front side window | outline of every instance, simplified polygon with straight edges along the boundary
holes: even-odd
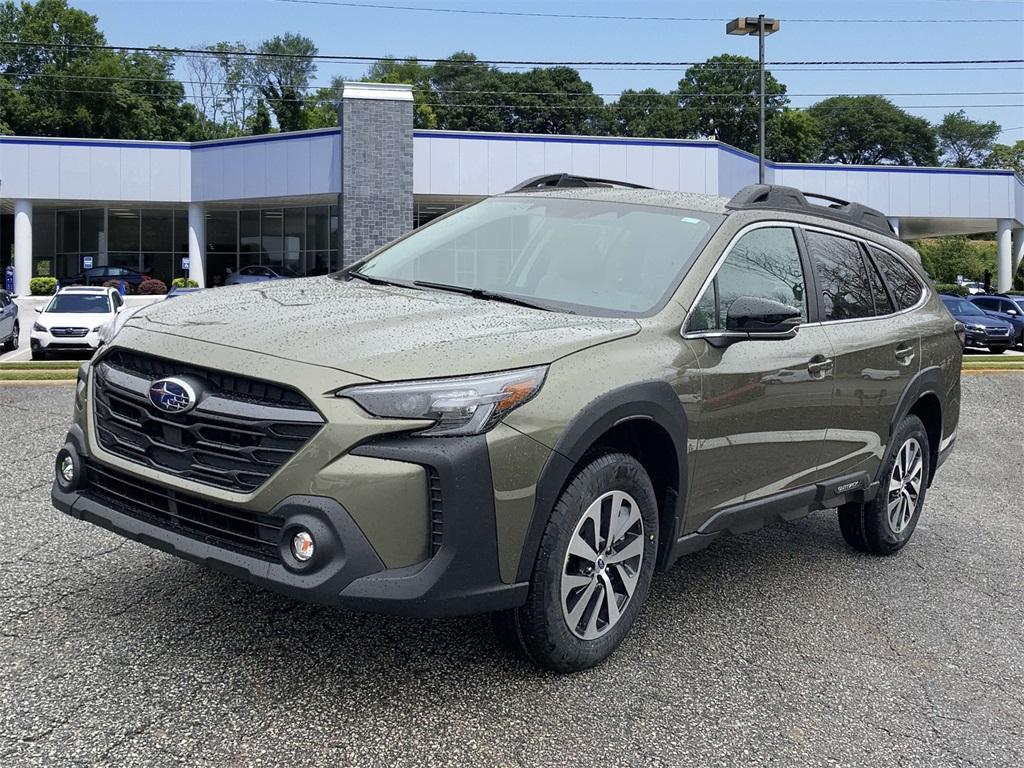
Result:
[[[902,262],[890,253],[874,247],[868,246],[871,254],[887,283],[900,310],[908,309],[912,307],[920,300],[922,289],[920,282]]]
[[[725,330],[728,311],[734,301],[742,297],[761,298],[783,303],[800,310],[802,322],[807,320],[807,309],[805,280],[793,229],[786,227],[766,227],[756,229],[742,236],[730,251],[712,282],[698,302],[687,327],[688,331]]]
[[[107,296],[102,294],[87,294],[70,293],[56,295],[45,311],[49,313],[81,314],[102,313],[108,313],[112,311]]]
[[[723,216],[693,211],[604,201],[521,195],[489,199],[424,226],[357,267],[356,274],[405,284],[432,283],[446,288],[491,293],[527,300],[543,308],[603,316],[641,316],[655,310],[666,301]]]
[[[806,231],[807,245],[818,277],[822,301],[823,321],[865,318],[875,315],[874,302],[864,261],[859,246],[855,241],[814,231]]]

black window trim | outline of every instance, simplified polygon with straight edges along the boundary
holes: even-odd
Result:
[[[834,320],[819,319],[815,325],[826,325],[846,323],[874,321],[892,318],[919,309],[929,299],[929,292],[927,286],[923,284],[915,269],[909,266],[904,258],[890,248],[856,235],[831,229],[823,226],[794,222],[794,225],[805,231],[813,231],[853,241],[859,244],[862,250],[867,250],[870,256],[870,247],[875,247],[891,255],[911,273],[921,289],[921,295],[915,304],[905,309],[896,309],[897,303],[893,302],[894,312],[883,315],[874,315],[869,317],[849,318]],[[812,262],[815,275],[815,284],[818,306],[821,311],[819,317],[823,319],[824,315],[817,280],[817,271]],[[882,275],[883,283],[891,294],[891,287]]]
[[[726,259],[733,251],[740,239],[756,229],[769,228],[789,228],[792,232],[803,271],[808,320],[800,326],[805,327],[820,324],[819,296],[813,302],[807,292],[812,290],[817,297],[817,280],[811,267],[808,251],[804,242],[799,222],[776,219],[767,219],[750,223],[742,227],[732,236],[698,290],[694,301],[687,311],[680,329],[680,335],[687,340],[730,337],[746,337],[745,333],[732,332],[722,329],[712,329],[687,331],[689,324],[698,305],[708,290],[714,290],[716,318],[719,313],[719,299],[717,287],[717,276]]]
[[[870,253],[870,249],[864,242],[860,243],[862,259],[868,272],[869,285],[872,294],[875,312],[875,316],[885,317],[894,314],[898,306],[894,292],[892,287],[886,279],[884,274],[877,262]],[[882,286],[891,307],[892,311],[884,313],[878,313],[878,299],[875,293],[875,286],[870,277],[872,272],[875,274]]]

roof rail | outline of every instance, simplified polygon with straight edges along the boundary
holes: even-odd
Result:
[[[884,214],[878,210],[856,203],[817,193],[804,192],[793,187],[777,185],[756,184],[746,186],[735,194],[727,204],[728,208],[739,210],[754,209],[776,209],[807,213],[861,226],[889,236],[895,236],[895,232]],[[829,205],[820,205],[809,203],[808,198],[824,200]]]
[[[608,188],[619,187],[635,189],[650,189],[645,186],[627,182],[573,175],[565,173],[540,175],[526,180],[508,190],[508,192],[518,192],[537,191],[555,188]]]

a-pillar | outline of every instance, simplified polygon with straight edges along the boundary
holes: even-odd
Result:
[[[897,217],[889,217],[888,222],[894,233],[894,235],[898,240],[900,237],[900,219]]]
[[[32,275],[32,258],[33,254],[32,233],[32,223],[33,211],[32,202],[25,200],[16,200],[14,204],[14,245],[15,293],[20,296],[26,296],[30,294],[30,283]]]
[[[188,227],[189,279],[195,281],[201,289],[206,287],[205,272],[205,206],[201,203],[190,203],[188,209]]]
[[[413,224],[413,97],[410,85],[354,82],[347,82],[343,84],[339,118],[342,133],[341,150],[341,194],[339,198],[339,247],[343,267],[352,264],[379,247],[409,232]]]
[[[1012,219],[999,219],[997,223],[997,231],[996,235],[997,245],[997,292],[1008,292],[1012,287],[1012,274],[1011,233]]]

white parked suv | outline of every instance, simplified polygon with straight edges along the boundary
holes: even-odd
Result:
[[[35,310],[41,315],[33,325],[30,338],[32,360],[45,359],[52,351],[92,351],[99,347],[102,342],[99,331],[107,323],[113,320],[123,310],[123,299],[115,288],[103,287],[76,287],[61,289],[44,308]]]

